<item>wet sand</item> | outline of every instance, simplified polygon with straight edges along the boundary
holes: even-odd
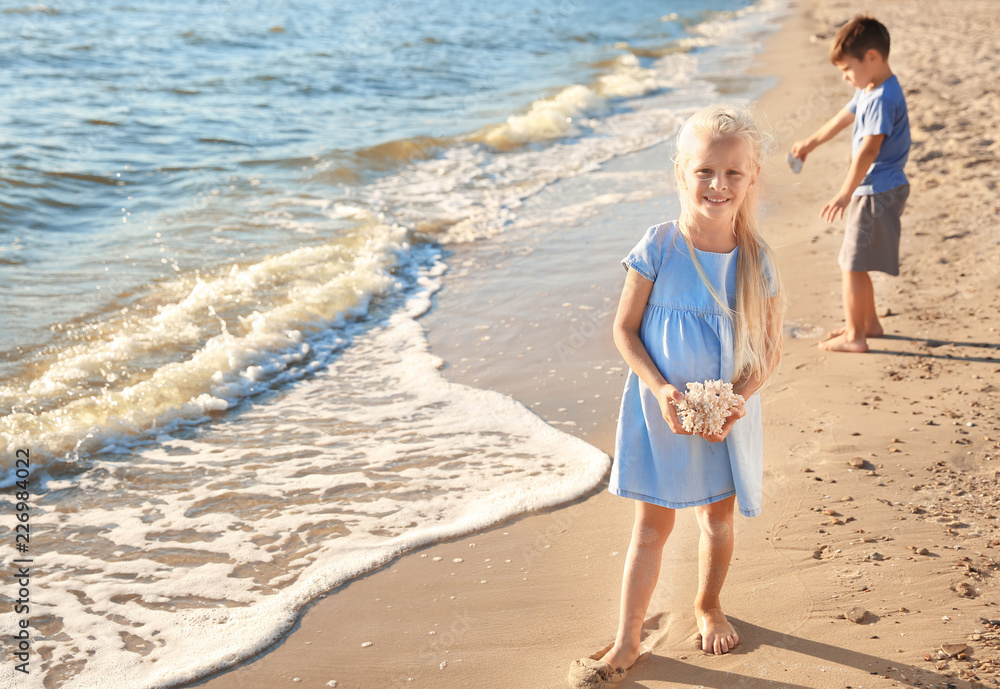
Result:
[[[785,151],[845,105],[852,92],[826,57],[833,26],[865,8],[857,1],[802,3],[772,38],[754,71],[781,79],[757,104],[778,139],[768,159],[767,225],[789,297],[784,363],[765,392],[765,512],[755,519],[737,518],[736,552],[722,600],[743,642],[728,656],[707,656],[697,649],[691,604],[695,588],[697,530],[691,513],[680,512],[646,624],[646,642],[654,651],[618,686],[751,688],[966,686],[971,677],[994,687],[996,598],[1000,449],[997,413],[1000,388],[1000,210],[997,199],[1000,117],[992,77],[998,71],[1000,20],[992,2],[886,2],[877,11],[893,35],[892,65],[907,95],[914,144],[907,169],[912,189],[904,221],[901,277],[875,276],[876,296],[888,337],[872,341],[867,355],[829,354],[816,349],[819,336],[842,318],[837,258],[842,228],[823,224],[817,213],[846,175],[851,149],[847,132],[811,154],[799,176],[784,166]],[[570,661],[612,641],[634,503],[606,493],[606,482],[568,506],[518,517],[487,531],[419,550],[314,602],[284,641],[252,661],[191,687],[561,687]],[[555,184],[532,203],[575,205],[564,227],[515,227],[501,260],[473,245],[458,247],[436,309],[424,319],[434,351],[449,362],[444,374],[455,381],[508,392],[551,423],[611,453],[625,366],[611,342],[610,326],[624,274],[618,263],[648,226],[676,215],[666,144],[612,161],[593,174]],[[965,655],[942,659],[941,644],[967,644]],[[856,606],[869,612],[861,625],[843,617]]]

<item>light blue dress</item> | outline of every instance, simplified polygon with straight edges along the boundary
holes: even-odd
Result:
[[[653,392],[630,370],[623,393],[609,490],[614,494],[672,508],[679,508],[707,504],[736,495],[740,513],[749,517],[760,515],[762,496],[762,423],[759,396],[755,394],[746,402],[746,416],[736,422],[724,443],[711,443],[696,435],[675,435],[664,420]],[[622,263],[654,283],[640,326],[640,337],[651,358],[666,380],[684,393],[687,383],[716,379],[732,382],[734,363],[734,329],[731,317],[719,306],[697,272],[686,243],[674,221],[652,227]],[[720,297],[735,307],[735,283],[738,248],[725,254],[695,250],[697,259]]]

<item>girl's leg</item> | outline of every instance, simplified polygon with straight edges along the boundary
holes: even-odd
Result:
[[[640,637],[647,610],[658,579],[663,548],[672,530],[675,519],[675,510],[637,500],[635,521],[626,560],[621,595],[619,627],[614,646],[601,658],[615,668],[629,668],[640,655]]]
[[[694,508],[701,531],[699,546],[699,588],[695,603],[696,620],[702,637],[702,648],[706,653],[725,654],[739,642],[739,636],[722,612],[719,596],[727,574],[733,552],[734,543],[733,522],[735,500],[735,496],[717,502]]]

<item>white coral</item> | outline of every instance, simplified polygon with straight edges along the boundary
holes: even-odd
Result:
[[[710,380],[703,383],[693,382],[687,384],[687,392],[683,400],[675,403],[676,410],[685,430],[691,433],[698,434],[716,435],[722,433],[722,428],[734,405],[746,403],[741,395],[734,393],[732,384],[721,380]]]

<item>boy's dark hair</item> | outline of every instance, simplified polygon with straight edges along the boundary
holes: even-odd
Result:
[[[844,62],[849,56],[862,61],[869,50],[874,49],[881,55],[884,61],[888,59],[890,48],[890,34],[884,25],[869,15],[858,15],[839,29],[831,46],[830,53],[831,62],[836,63]]]

